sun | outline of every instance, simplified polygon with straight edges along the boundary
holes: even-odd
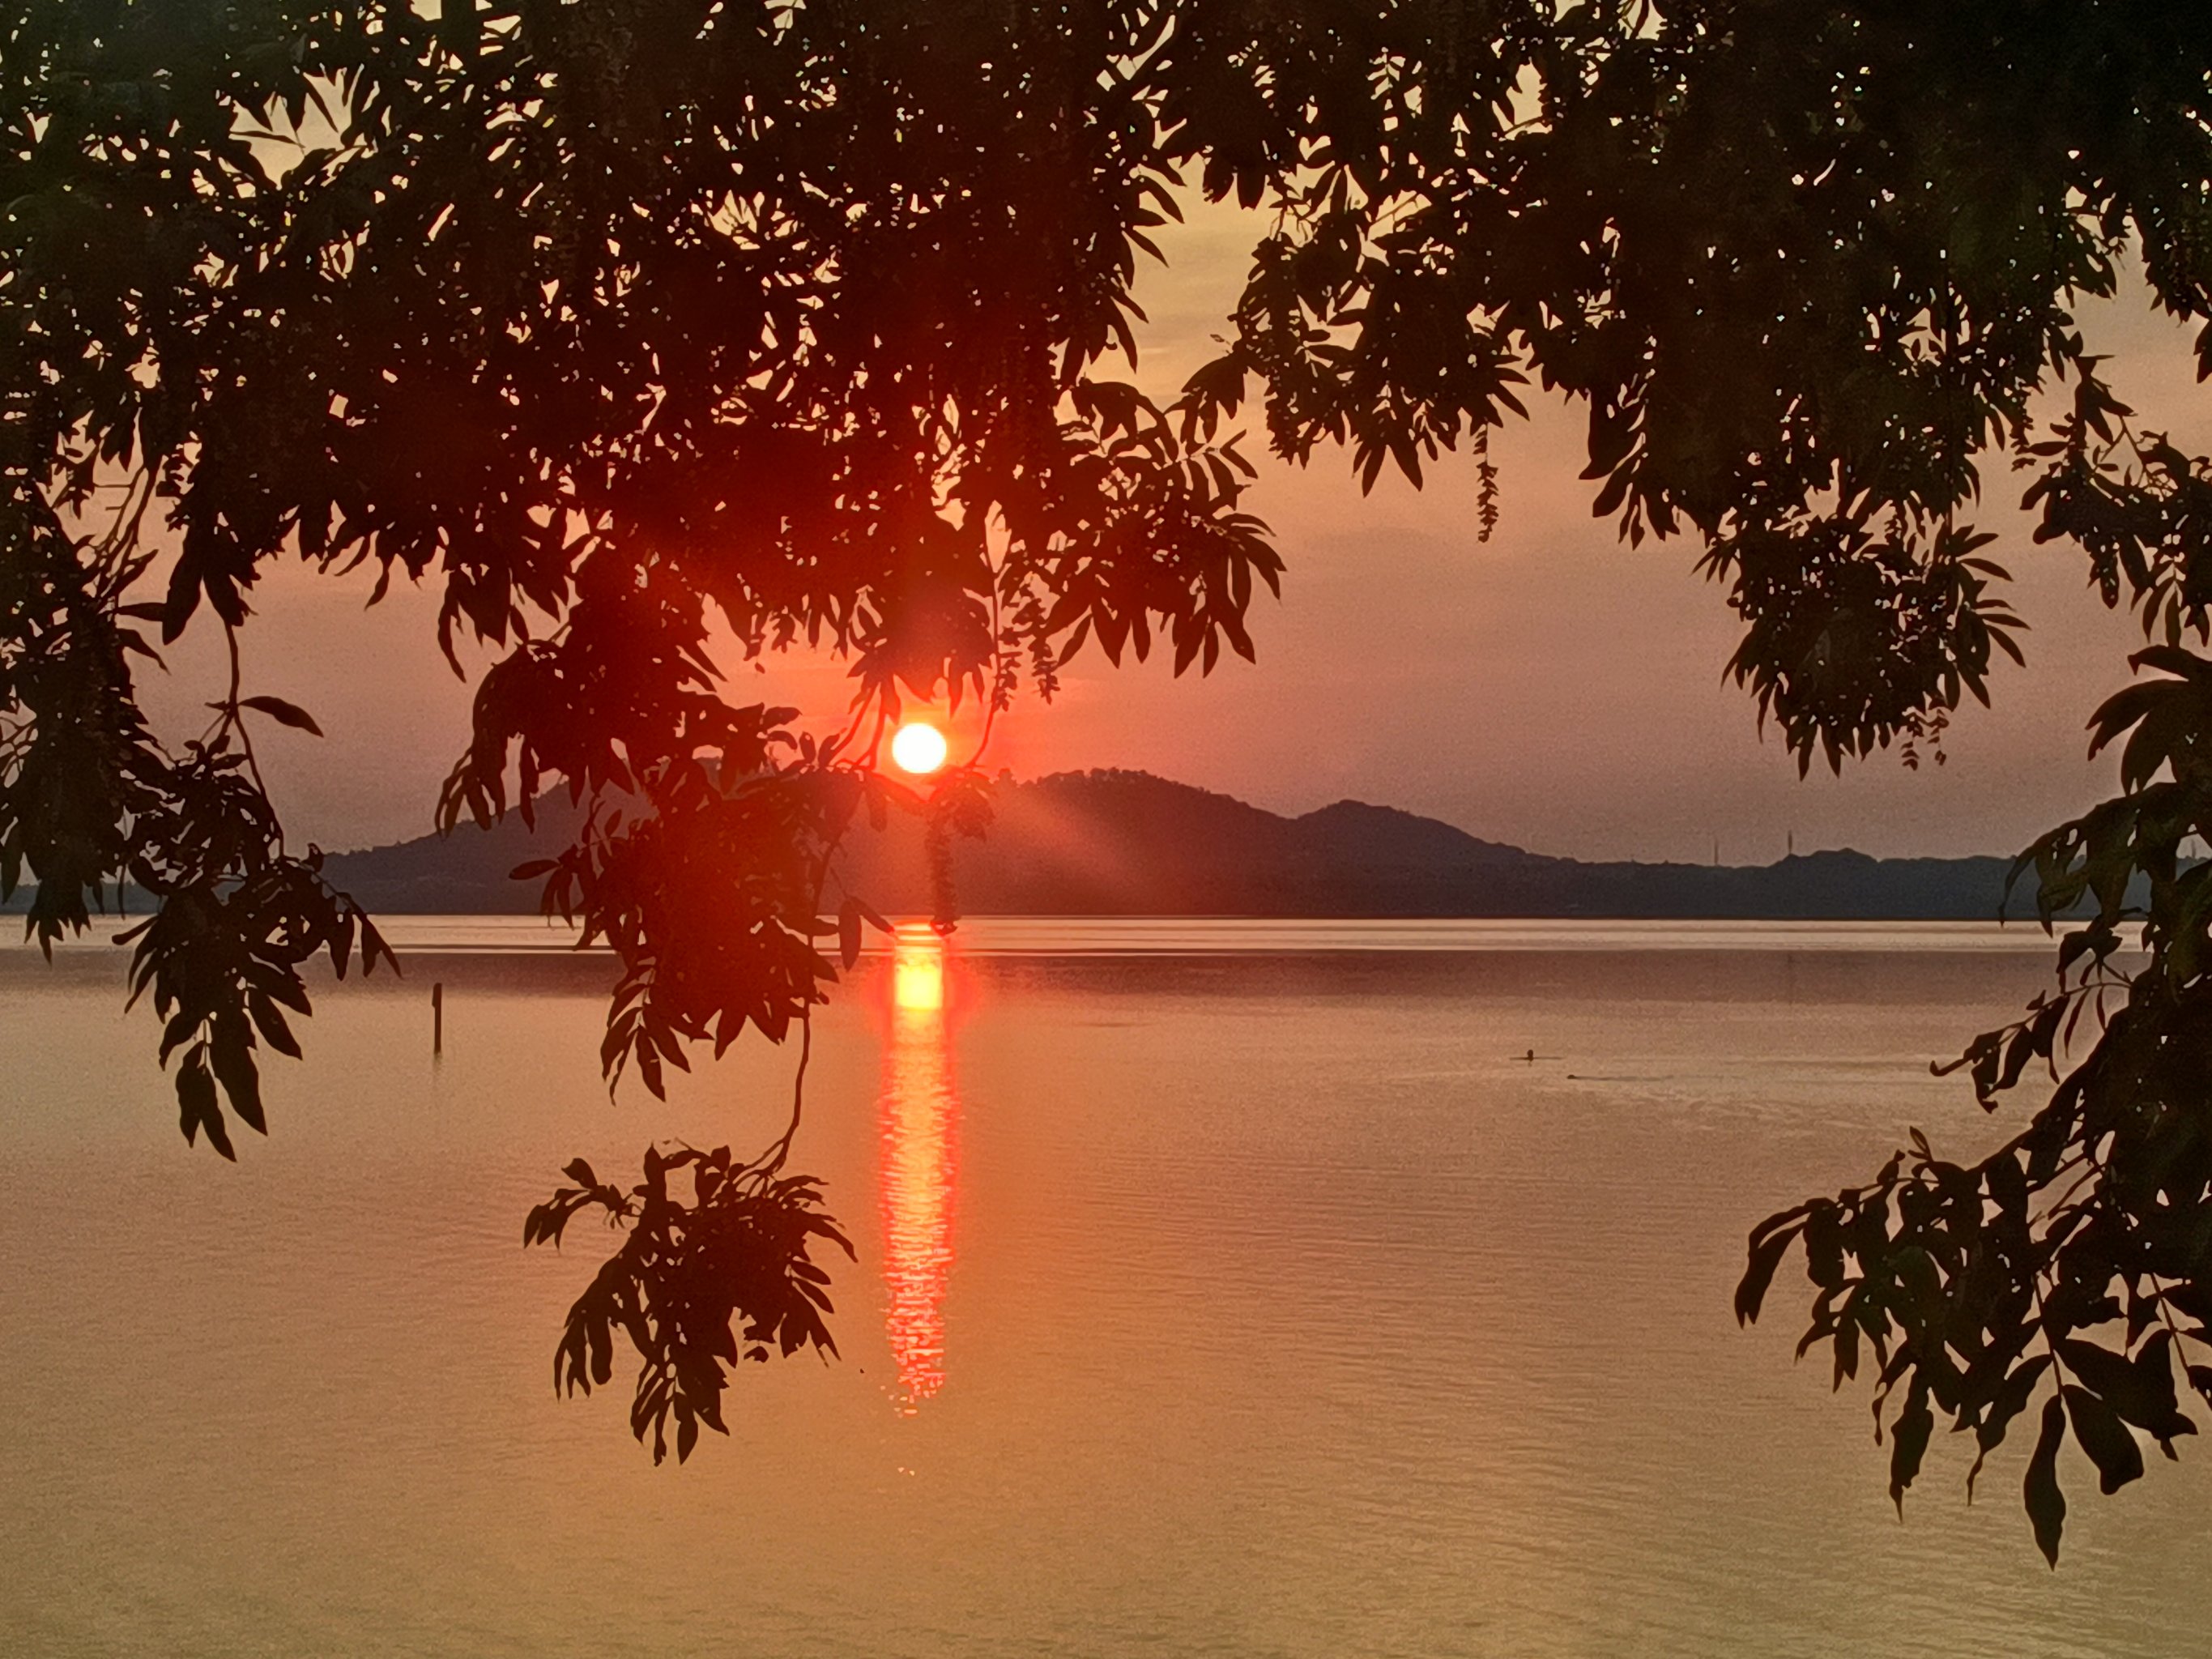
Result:
[[[923,775],[933,773],[945,764],[949,749],[945,736],[933,726],[923,721],[910,721],[901,726],[891,740],[892,761],[902,770],[911,775]]]

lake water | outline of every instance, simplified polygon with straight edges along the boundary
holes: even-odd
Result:
[[[305,1065],[271,1061],[271,1138],[243,1137],[237,1168],[181,1145],[149,1018],[121,1015],[117,952],[0,951],[0,1058],[11,1091],[0,1211],[0,1652],[30,1655],[1495,1656],[2168,1656],[2201,1650],[2212,1612],[2211,1465],[2200,1444],[2108,1500],[2069,1451],[2061,1466],[2073,1504],[2060,1571],[2045,1569],[2017,1504],[2025,1444],[2008,1445],[1969,1507],[1960,1443],[1940,1439],[1899,1522],[1864,1399],[1791,1358],[1803,1304],[1793,1263],[1750,1333],[1729,1313],[1746,1228],[1774,1208],[1869,1174],[1913,1124],[1962,1153],[1995,1136],[1962,1084],[1927,1072],[2042,982],[2047,946],[2021,928],[985,921],[867,959],[820,1024],[796,1166],[823,1176],[861,1259],[836,1263],[839,1359],[743,1367],[726,1402],[733,1432],[658,1470],[627,1432],[628,1374],[591,1400],[556,1400],[549,1379],[559,1321],[603,1249],[586,1224],[562,1254],[520,1248],[521,1218],[574,1155],[627,1172],[651,1138],[757,1147],[781,1129],[790,1056],[746,1044],[659,1103],[630,1087],[611,1103],[595,1067],[606,969],[527,921],[422,919],[399,926],[410,975],[319,994]],[[428,988],[446,986],[446,1054],[431,1060]]]

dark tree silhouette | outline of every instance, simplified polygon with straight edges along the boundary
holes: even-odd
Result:
[[[2097,920],[2060,949],[2058,987],[1966,1059],[1989,1103],[2043,1061],[2063,1080],[1997,1152],[1958,1165],[1917,1142],[1864,1187],[1783,1213],[1755,1231],[1738,1310],[1752,1317],[1786,1248],[1802,1241],[1816,1297],[1805,1342],[1875,1374],[1900,1501],[1941,1412],[1988,1453],[2042,1399],[2025,1494],[2039,1543],[2057,1554],[2056,1449],[2069,1430],[2112,1489],[2191,1427],[2177,1386],[2212,1399],[2212,1030],[2204,956],[2212,877],[2179,851],[2212,823],[2212,464],[2132,423],[2074,319],[2133,262],[2170,313],[2212,319],[2212,36],[2196,6],[2142,0],[1961,0],[1942,5],[1586,0],[443,0],[436,15],[361,0],[13,0],[0,8],[0,877],[34,872],[37,936],[81,928],[124,875],[158,897],[134,969],[167,1018],[184,1128],[230,1152],[225,1111],[261,1128],[256,1040],[289,1053],[308,955],[373,966],[389,956],[368,920],[286,843],[252,766],[251,718],[313,721],[238,680],[198,741],[164,748],[137,712],[131,659],[195,624],[238,633],[263,564],[283,556],[440,585],[440,631],[497,648],[439,818],[493,817],[555,783],[594,805],[575,844],[535,876],[622,963],[605,1056],[654,1088],[692,1042],[801,1028],[869,915],[822,897],[841,830],[860,811],[924,811],[943,835],[984,814],[972,773],[910,799],[873,771],[874,738],[905,696],[1042,694],[1084,645],[1210,668],[1277,571],[1229,424],[1255,398],[1279,454],[1346,446],[1364,483],[1468,446],[1496,512],[1486,441],[1530,380],[1586,407],[1595,507],[1630,539],[1694,534],[1746,628],[1731,669],[1806,767],[1933,741],[2018,629],[1972,513],[1989,469],[2024,471],[2040,539],[2078,543],[2106,602],[2140,611],[2154,675],[2106,704],[2096,741],[2125,740],[2119,797],[2030,851],[2044,915],[2089,895]],[[811,1186],[780,1175],[789,1135],[758,1163],[659,1154],[630,1194],[574,1171],[530,1232],[599,1201],[635,1229],[570,1325],[562,1376],[604,1382],[616,1325],[647,1356],[635,1424],[712,1425],[735,1316],[753,1346],[825,1340],[805,1239],[828,1232]],[[1259,211],[1261,234],[1224,351],[1164,406],[1115,375],[1134,352],[1132,276],[1182,180]],[[757,653],[802,641],[850,653],[860,696],[837,737],[802,735],[793,711],[730,704],[702,648],[710,611]],[[696,1277],[731,1252],[773,1267],[734,1304]],[[2124,969],[2121,930],[2141,924],[2148,964]]]

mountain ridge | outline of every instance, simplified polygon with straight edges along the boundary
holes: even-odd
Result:
[[[1437,819],[1348,798],[1291,817],[1226,795],[1137,771],[1098,769],[996,786],[995,820],[987,840],[955,840],[953,877],[967,914],[1836,920],[1996,920],[2011,860],[1998,857],[1881,860],[1848,848],[1795,855],[1766,866],[1712,866],[1561,859],[1483,839]],[[512,867],[565,842],[581,816],[560,796],[538,803],[539,830],[531,835],[514,815],[487,831],[475,827],[328,858],[329,878],[374,910],[398,913],[533,913],[537,885],[507,879]],[[918,822],[896,817],[884,832],[858,828],[840,862],[842,884],[888,913],[914,913],[929,908],[927,862]],[[2033,914],[2023,895],[2013,914]]]

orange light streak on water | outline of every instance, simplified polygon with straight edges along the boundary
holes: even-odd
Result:
[[[900,931],[894,947],[891,1018],[881,1106],[879,1188],[883,1211],[887,1333],[897,1374],[897,1405],[908,1416],[942,1389],[945,1375],[945,1298],[954,1254],[951,1224],[958,1164],[955,1135],[958,1103],[952,1077],[945,1016],[945,942],[931,933]]]

